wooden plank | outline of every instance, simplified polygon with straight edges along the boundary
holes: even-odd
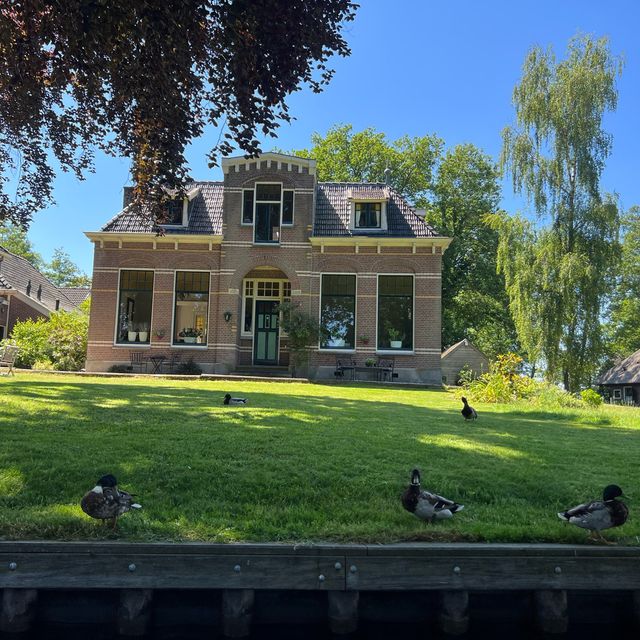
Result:
[[[29,631],[35,616],[38,594],[37,590],[29,589],[12,589],[8,588],[3,591],[1,604],[0,619],[0,632],[12,633],[23,633]]]
[[[536,620],[541,631],[546,634],[563,634],[567,632],[569,623],[567,597],[566,591],[554,591],[546,590],[544,591],[536,591],[534,595],[535,610]]]
[[[407,589],[480,590],[577,589],[605,589],[628,590],[640,589],[640,558],[611,557],[607,558],[569,558],[521,557],[475,557],[471,556],[454,558],[401,556],[397,557],[359,557],[349,556],[347,560],[347,590],[400,590]]]
[[[333,634],[341,635],[354,633],[357,629],[358,623],[359,592],[355,591],[346,592],[344,591],[330,591],[328,594],[328,616],[330,629]]]
[[[228,638],[240,638],[249,637],[251,630],[251,626],[255,596],[254,590],[245,589],[243,590],[230,590],[228,589],[223,591],[222,598],[222,617],[223,635]]]
[[[277,589],[344,590],[344,569],[336,570],[336,565],[343,562],[343,557],[332,556],[240,555],[197,555],[137,554],[114,556],[102,554],[82,555],[68,553],[6,554],[0,553],[0,588],[116,588],[139,589],[191,588],[206,589],[230,588],[235,589]],[[14,563],[15,569],[7,570],[8,563]]]
[[[147,633],[151,616],[151,608],[153,597],[153,591],[149,589],[125,589],[121,591],[117,617],[117,627],[119,635],[131,637],[138,637],[143,636]]]

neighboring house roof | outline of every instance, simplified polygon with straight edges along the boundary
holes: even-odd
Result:
[[[394,189],[380,183],[318,183],[317,192],[313,236],[330,237],[369,235],[376,235],[396,237],[438,237],[438,233],[420,217]],[[350,229],[351,199],[380,199],[387,198],[387,230],[379,232],[366,231],[365,233]]]
[[[601,375],[597,380],[597,384],[604,385],[633,384],[640,384],[640,349]]]
[[[197,194],[189,202],[188,226],[183,228],[175,227],[166,230],[172,234],[189,234],[222,235],[222,227],[223,182],[193,182],[186,186],[187,192],[198,190]],[[128,205],[101,229],[106,232],[118,232],[157,233],[160,228],[152,223],[150,219],[140,215],[133,205]]]
[[[56,308],[56,301],[60,300],[60,309],[71,310],[77,306],[64,292],[51,282],[26,259],[12,253],[0,245],[0,288],[10,291],[15,291],[32,300],[34,304],[53,312]]]
[[[441,355],[441,359],[445,359],[458,349],[463,346],[473,349],[477,352],[483,357],[488,360],[487,356],[480,350],[472,344],[469,340],[465,338],[446,349]]]
[[[378,183],[318,183],[314,221],[313,237],[344,237],[364,235],[379,235],[389,237],[411,237],[422,238],[439,237],[438,233],[420,217],[396,191],[386,185]],[[172,234],[191,234],[222,235],[223,207],[223,198],[224,186],[222,182],[195,182],[187,185],[187,191],[199,189],[198,193],[189,203],[189,220],[187,228],[172,227],[165,232]],[[387,230],[376,232],[369,231],[365,233],[350,229],[351,199],[387,199]],[[132,205],[128,205],[102,228],[102,232],[139,233],[157,233],[160,228],[138,214]]]
[[[58,290],[64,293],[68,300],[75,306],[79,306],[83,302],[90,296],[91,292],[90,288],[86,287],[60,287]]]

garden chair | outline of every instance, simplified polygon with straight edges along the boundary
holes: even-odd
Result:
[[[350,371],[353,379],[355,368],[355,360],[352,358],[343,359],[345,358],[336,358],[336,367],[334,373],[336,380],[340,380],[344,379],[345,371]]]
[[[148,363],[144,353],[140,351],[130,351],[130,365],[132,369],[139,367],[141,373],[142,371],[142,367],[144,367],[144,371],[147,372],[147,367]]]
[[[379,372],[379,379],[382,381],[393,381],[393,379],[398,377],[398,374],[394,372],[395,364],[395,359],[391,358],[381,359],[379,358],[376,364],[376,368],[378,368]]]
[[[0,373],[5,366],[8,369],[5,375],[9,375],[14,374],[13,369],[16,358],[19,351],[19,347],[12,345],[5,345],[4,347],[0,347]]]
[[[173,373],[174,368],[177,368],[181,363],[182,353],[172,353],[168,361],[163,364],[168,368],[169,373]]]

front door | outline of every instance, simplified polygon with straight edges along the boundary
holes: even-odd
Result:
[[[279,315],[276,310],[279,301],[261,300],[256,300],[256,311],[254,341],[254,364],[269,365],[277,365],[279,348],[278,344],[279,332]]]

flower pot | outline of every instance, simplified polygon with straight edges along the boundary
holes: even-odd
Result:
[[[184,343],[189,344],[195,344],[196,342],[196,337],[194,336],[190,336],[192,337],[185,336],[183,339]]]
[[[137,333],[136,331],[128,331],[128,341],[130,342],[134,342],[136,341]]]
[[[148,336],[148,332],[146,331],[140,331],[139,333],[138,331],[138,336],[139,342],[147,342]]]
[[[401,349],[402,347],[402,341],[400,340],[394,340],[390,341],[390,347],[393,349]]]

